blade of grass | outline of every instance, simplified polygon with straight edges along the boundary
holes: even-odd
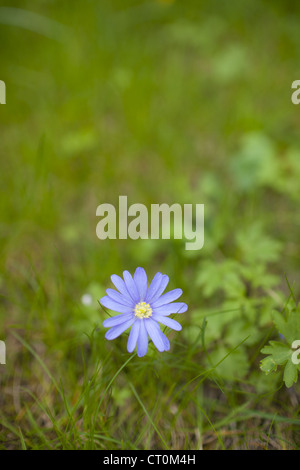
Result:
[[[164,438],[163,437],[155,424],[152,419],[144,405],[137,393],[136,390],[131,382],[129,382],[129,385],[136,398],[139,403],[154,429],[157,434],[167,450],[169,450],[169,448]]]

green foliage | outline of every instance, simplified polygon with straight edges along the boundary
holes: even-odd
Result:
[[[267,374],[277,370],[277,366],[284,366],[283,380],[287,388],[290,388],[293,384],[297,382],[298,376],[298,371],[300,371],[300,365],[295,363],[293,360],[293,355],[294,351],[292,348],[293,341],[300,341],[300,304],[297,306],[287,306],[285,310],[285,315],[275,311],[273,314],[273,321],[278,332],[286,342],[272,341],[272,340],[260,351],[268,356],[261,361],[260,369]]]

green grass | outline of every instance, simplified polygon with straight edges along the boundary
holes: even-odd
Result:
[[[298,21],[300,10],[294,2],[278,1],[227,2],[108,0],[84,2],[22,0],[6,2],[20,11],[0,7],[1,77],[7,88],[6,105],[0,107],[1,142],[0,257],[0,340],[6,341],[7,365],[0,365],[0,449],[299,449],[300,391],[298,382],[286,389],[282,368],[266,376],[260,368],[261,350],[271,339],[280,341],[271,314],[298,303],[300,297],[299,250],[300,157],[299,108],[291,103],[291,83],[299,77],[300,43]],[[108,313],[97,302],[111,284],[110,275],[134,270],[143,265],[150,279],[158,270],[170,276],[170,288],[181,287],[189,310],[178,318],[184,328],[180,333],[165,329],[171,343],[171,351],[159,354],[152,345],[144,358],[126,352],[126,334],[111,342],[105,340],[102,324]],[[179,203],[205,203],[205,242],[202,251],[186,252],[183,240],[99,240],[96,236],[96,207],[105,201],[117,205],[119,195],[128,195],[128,204]],[[90,293],[94,301],[89,307],[80,302],[84,293]]]

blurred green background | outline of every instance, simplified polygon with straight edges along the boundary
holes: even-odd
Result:
[[[299,299],[300,177],[300,149],[299,124],[300,108],[291,103],[291,83],[299,78],[300,46],[299,24],[300,6],[294,1],[263,1],[239,2],[160,0],[20,1],[0,2],[0,79],[6,83],[6,104],[0,107],[1,138],[0,277],[1,300],[0,337],[7,343],[7,366],[1,366],[1,391],[2,438],[3,447],[68,447],[43,431],[54,428],[34,407],[34,400],[21,391],[23,385],[51,407],[55,401],[45,371],[32,353],[13,335],[14,330],[43,359],[58,381],[63,376],[66,401],[80,395],[83,362],[87,377],[98,359],[102,359],[102,388],[127,358],[125,338],[108,344],[101,324],[106,314],[96,303],[110,285],[110,275],[143,266],[151,278],[158,270],[170,275],[170,288],[181,287],[189,307],[170,354],[154,357],[158,375],[165,377],[178,358],[178,370],[161,381],[161,390],[187,381],[208,364],[197,334],[208,317],[205,336],[211,364],[215,363],[250,335],[246,342],[236,349],[234,359],[223,361],[217,371],[218,392],[207,391],[210,420],[222,428],[228,404],[219,410],[218,393],[227,389],[231,411],[241,405],[233,391],[240,379],[250,394],[273,392],[280,382],[263,375],[258,366],[259,350],[272,328],[271,309],[282,308],[292,289],[295,299]],[[96,207],[105,201],[117,205],[119,195],[128,195],[128,203],[205,203],[205,242],[202,251],[187,252],[179,240],[99,240],[96,236]],[[125,384],[121,385],[124,396],[113,390],[107,413],[119,418],[112,424],[103,413],[100,429],[113,441],[99,441],[95,447],[142,448],[157,446],[155,434],[136,441],[127,435],[128,415],[121,413],[125,402],[135,418],[141,409]],[[188,408],[171,416],[182,421],[169,427],[161,424],[171,448],[193,448],[220,445],[220,439],[210,441],[210,426],[195,434],[194,405],[192,395],[188,395]],[[143,389],[145,363],[134,359],[137,365],[127,372],[150,410],[154,396]],[[300,401],[298,388],[291,404],[282,391],[286,408],[275,412],[296,420]],[[260,435],[276,407],[272,401],[267,403],[265,422],[254,421]],[[290,434],[272,446],[294,446],[295,436]],[[59,403],[55,420],[65,427],[64,404]],[[223,441],[226,448],[244,446],[239,440]],[[81,299],[85,293],[92,295],[92,305],[84,305]],[[150,376],[149,391],[156,390],[156,379]],[[36,426],[47,441],[36,437]],[[84,446],[78,437],[77,447]]]

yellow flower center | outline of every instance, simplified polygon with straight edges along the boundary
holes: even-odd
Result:
[[[147,318],[151,316],[152,316],[152,310],[149,304],[145,302],[138,302],[140,303],[136,304],[134,312],[135,316],[139,317],[140,318]]]

